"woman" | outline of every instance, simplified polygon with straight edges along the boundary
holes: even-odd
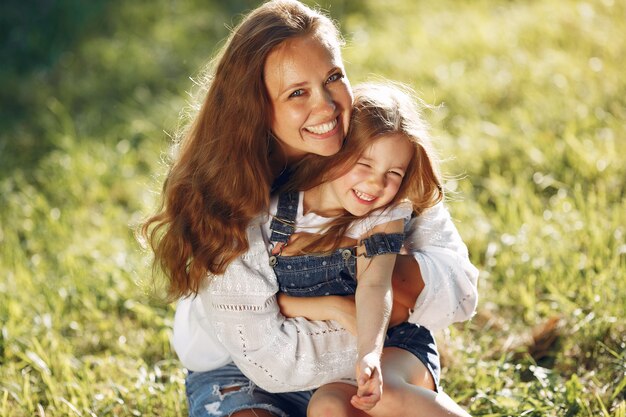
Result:
[[[142,230],[155,252],[155,264],[164,269],[170,279],[169,293],[172,298],[183,297],[177,309],[174,330],[174,345],[182,363],[193,372],[186,378],[191,415],[206,415],[208,410],[215,410],[217,415],[303,415],[311,392],[304,391],[354,375],[355,339],[342,327],[333,322],[310,322],[300,318],[288,319],[281,315],[276,300],[277,284],[260,226],[266,218],[271,188],[276,187],[296,169],[296,163],[312,154],[324,157],[339,152],[349,124],[353,96],[342,63],[338,30],[327,17],[293,0],[275,0],[256,8],[236,27],[222,51],[208,85],[207,95],[191,126],[185,132],[163,188],[163,203],[158,213],[147,221]],[[399,257],[393,274],[423,288],[409,320],[435,330],[472,316],[476,303],[476,271],[467,258],[467,250],[443,206],[439,205],[412,220],[405,247],[413,254]],[[346,301],[346,314],[353,312]],[[402,279],[396,279],[393,285],[402,285]]]

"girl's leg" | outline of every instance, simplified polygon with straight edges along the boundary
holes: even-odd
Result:
[[[470,417],[467,413],[446,394],[434,391],[435,385],[433,378],[428,369],[419,359],[406,350],[394,347],[384,348],[381,364],[383,379],[383,394],[380,402],[369,412],[369,416],[378,417],[398,416],[413,417],[448,417],[452,416],[463,417]]]
[[[307,417],[365,417],[369,415],[353,407],[350,403],[350,398],[357,393],[357,388],[352,385],[344,383],[331,383],[323,386],[316,390],[311,399],[307,411]]]

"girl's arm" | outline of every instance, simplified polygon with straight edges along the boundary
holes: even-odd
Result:
[[[357,345],[358,349],[357,370],[358,396],[363,404],[363,409],[369,409],[376,404],[382,394],[382,375],[380,369],[380,359],[392,307],[392,287],[391,280],[396,258],[396,254],[385,254],[369,258],[362,256],[357,257],[357,273],[358,283],[356,292],[357,326]],[[402,232],[405,222],[401,219],[374,227],[364,238],[377,233],[397,233]]]

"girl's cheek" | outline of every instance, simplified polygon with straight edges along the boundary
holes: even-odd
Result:
[[[346,176],[348,181],[352,183],[362,182],[362,174],[361,176],[358,170],[353,170],[347,175]]]
[[[401,184],[402,183],[398,181],[394,181],[392,185],[391,183],[390,191],[393,196],[395,196],[398,192]]]

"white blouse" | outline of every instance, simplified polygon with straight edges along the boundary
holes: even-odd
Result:
[[[214,276],[197,297],[180,299],[175,315],[173,345],[183,365],[194,372],[216,369],[232,361],[257,385],[270,392],[284,392],[312,389],[326,383],[353,377],[357,351],[355,338],[334,321],[308,321],[302,318],[288,319],[281,315],[276,300],[278,285],[273,270],[269,265],[269,257],[262,230],[268,216],[261,216],[248,227],[250,250],[230,264],[223,276]],[[440,203],[409,222],[406,231],[405,245],[413,254],[419,264],[425,287],[417,300],[409,321],[423,325],[434,331],[444,328],[454,322],[465,321],[474,314],[477,301],[477,269],[470,263],[466,247],[459,235],[444,205]]]

